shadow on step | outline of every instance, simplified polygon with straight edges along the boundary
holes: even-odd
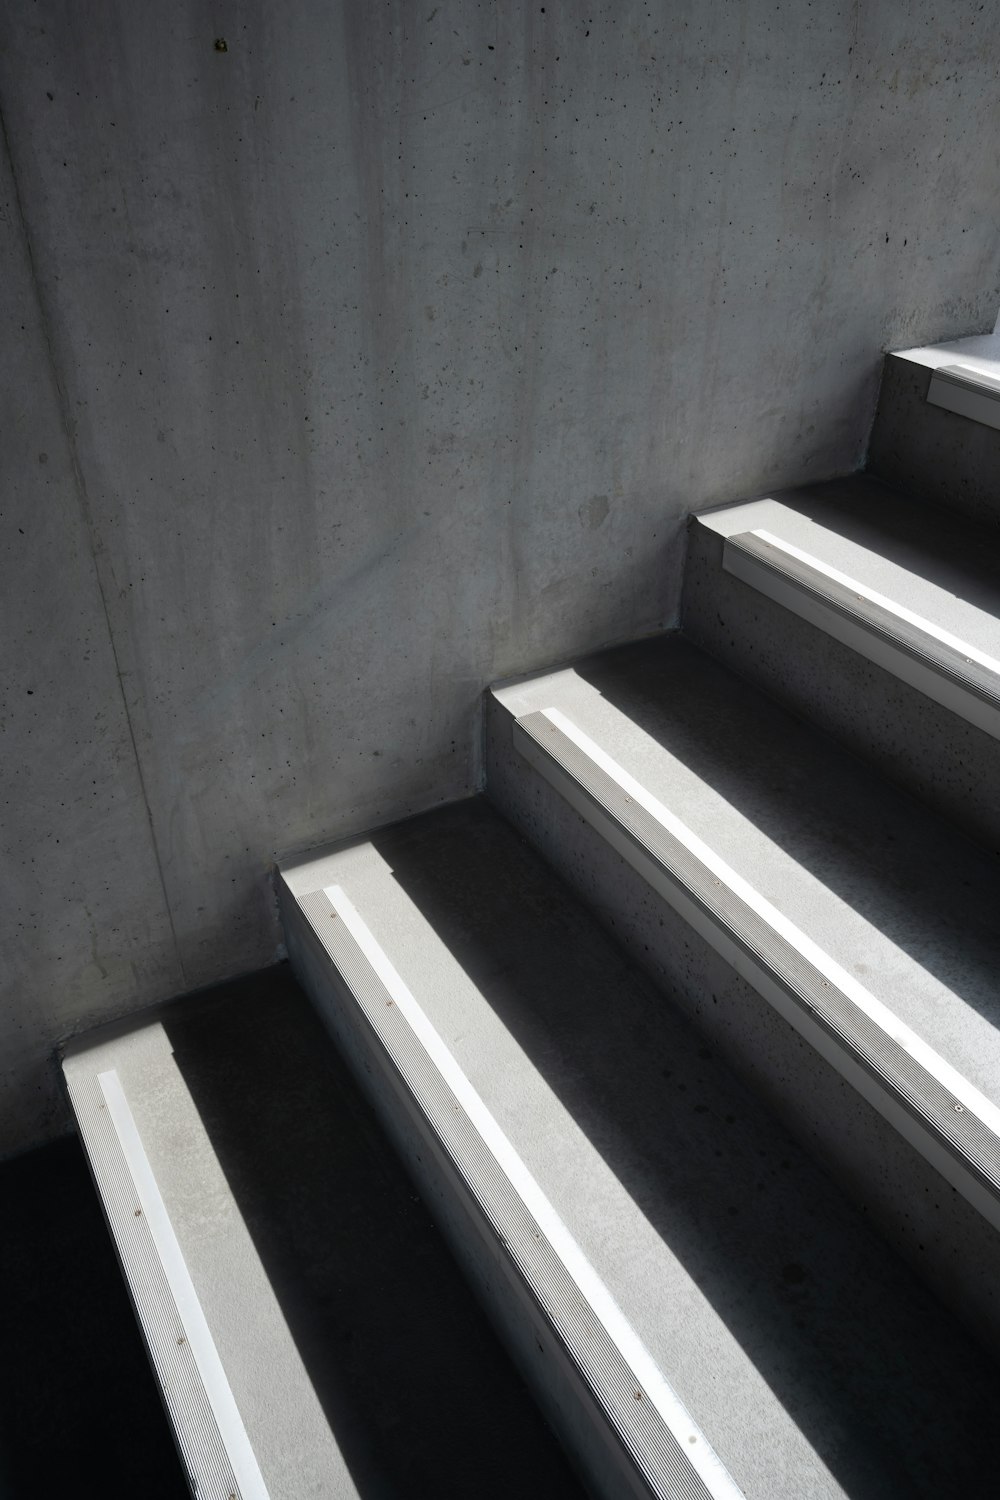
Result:
[[[538,1494],[582,1500],[579,1485],[464,1283],[440,1237],[287,965],[198,996],[163,1019],[176,1059],[268,1276],[324,1412],[363,1500],[403,1497],[508,1497],[524,1492],[525,1474],[537,1474]]]
[[[815,878],[994,1026],[1000,1030],[1000,992],[995,981],[1000,961],[1000,861],[822,733],[771,701],[683,638],[675,635],[593,657],[576,665],[575,672]],[[855,976],[878,992],[881,976],[858,967]]]
[[[145,1500],[184,1500],[189,1494],[80,1143],[74,1136],[0,1165],[0,1494],[7,1500],[37,1500],[41,1497],[141,1497]]]
[[[518,837],[484,802],[473,800],[380,833],[372,841],[404,890],[485,998],[744,1350],[851,1500],[986,1493],[996,1481],[992,1430],[1000,1394],[1000,1372],[867,1225],[862,1215],[712,1055],[708,1048]]]
[[[786,505],[833,531],[993,615],[1000,614],[1000,552],[995,528],[926,501],[918,501],[892,488],[873,475],[855,475],[798,490],[782,492],[778,498]]]

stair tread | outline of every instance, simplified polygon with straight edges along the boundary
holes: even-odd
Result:
[[[989,377],[1000,378],[1000,335],[995,330],[987,334],[967,336],[933,345],[919,346],[892,352],[888,357],[909,361],[935,369],[946,365],[958,364]]]
[[[604,652],[569,669],[495,689],[497,698],[516,716],[552,706],[561,710],[753,887],[988,1098],[1000,1100],[1000,999],[994,981],[1000,959],[1000,870],[997,860],[823,734],[803,723],[677,635]]]
[[[990,656],[1000,657],[1000,550],[995,533],[972,520],[902,495],[868,475],[857,475],[726,507],[697,516],[695,521],[725,537],[763,528]]]
[[[294,895],[337,885],[345,892],[739,1485],[751,1496],[882,1496],[938,1492],[979,1411],[999,1388],[993,1368],[878,1238],[825,1175],[751,1097],[542,862],[488,805],[477,799],[411,821],[283,872]],[[966,1451],[971,1479],[989,1456]]]
[[[538,1475],[545,1492],[577,1500],[583,1491],[463,1281],[445,1245],[305,997],[284,968],[161,1008],[149,1018],[85,1038],[64,1063],[70,1090],[79,1098],[101,1071],[117,1072],[271,1499],[383,1495],[510,1495]]]

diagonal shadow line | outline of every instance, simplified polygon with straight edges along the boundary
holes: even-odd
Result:
[[[1000,619],[1000,550],[996,529],[923,500],[917,502],[872,474],[860,474],[774,495],[783,505],[871,551]]]
[[[480,798],[378,832],[371,841],[407,894],[720,1316],[852,1500],[896,1500],[902,1494],[939,1497],[966,1482],[975,1493],[995,1470],[988,1434],[1000,1388],[1000,1372],[908,1269],[891,1254],[837,1187],[713,1056],[696,1034],[524,843]]]
[[[364,1500],[482,1495],[504,1500],[523,1491],[526,1471],[537,1475],[538,1491],[559,1500],[583,1500],[579,1483],[466,1285],[435,1226],[308,1001],[285,965],[211,991],[165,1015],[163,1022],[180,1068],[353,1480]]]
[[[1000,962],[1000,861],[915,798],[882,777],[830,737],[801,720],[676,634],[578,662],[574,670],[664,749],[690,769],[803,868],[984,1017],[1000,1028],[1000,994],[995,981]]]

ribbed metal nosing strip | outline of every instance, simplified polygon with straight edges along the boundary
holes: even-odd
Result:
[[[866,597],[863,586],[849,579],[832,577],[815,561],[809,562],[785,549],[779,542],[751,531],[727,537],[723,557],[723,568],[753,586],[758,586],[758,578],[749,577],[737,559],[748,560],[756,572],[779,580],[920,665],[992,709],[1000,709],[1000,675],[956,645],[937,639],[930,630],[896,612],[891,606]],[[995,728],[986,730],[1000,738],[1000,715]]]
[[[1000,381],[963,366],[945,366],[933,370],[927,387],[926,400],[928,404],[995,430],[1000,430]]]
[[[602,836],[613,835],[613,846],[639,874],[705,936],[769,1002],[784,996],[783,1013],[808,1036],[814,1027],[832,1041],[832,1060],[850,1077],[840,1060],[853,1063],[873,1086],[864,1092],[899,1128],[901,1118],[916,1127],[908,1137],[983,1215],[1000,1229],[1000,1133],[981,1116],[1000,1117],[998,1109],[912,1033],[906,1039],[927,1061],[921,1062],[866,1010],[886,1010],[759,896],[752,903],[737,893],[746,884],[708,851],[699,854],[700,842],[623,771],[615,777],[599,763],[606,755],[555,709],[528,713],[513,724],[514,746]],[[900,1037],[909,1030],[898,1020],[893,1028]],[[864,1006],[844,991],[853,986]],[[888,1107],[894,1103],[902,1113],[894,1119]]]
[[[947,365],[933,368],[931,380],[942,380],[965,389],[1000,400],[1000,380],[967,366],[957,365]]]
[[[737,1500],[741,1492],[650,1358],[546,1199],[419,1005],[344,894],[333,887],[298,898],[300,908],[370,1030],[479,1215],[499,1241],[525,1289],[580,1376],[614,1438],[629,1457],[646,1495],[687,1500]],[[631,1341],[633,1358],[627,1358],[620,1345]],[[602,1294],[602,1312],[595,1307],[595,1288]]]
[[[213,1372],[214,1403],[198,1361],[218,1359],[192,1286],[178,1299],[177,1276],[190,1280],[175,1240],[175,1265],[166,1267],[154,1229],[173,1240],[173,1231],[115,1070],[80,1076],[79,1062],[66,1075],[68,1092],[80,1134],[192,1493],[199,1500],[267,1500],[267,1492],[220,1367]],[[220,1390],[223,1410],[218,1412]]]

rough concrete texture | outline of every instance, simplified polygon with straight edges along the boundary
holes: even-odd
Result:
[[[23,237],[18,232],[16,200],[6,154],[0,149],[0,332],[5,378],[0,388],[0,640],[3,652],[3,689],[0,726],[0,1153],[52,1131],[61,1116],[51,1051],[57,1035],[175,989],[182,983],[98,575],[89,520],[81,500]]]
[[[62,800],[80,816],[94,775],[135,817],[102,821],[100,841],[64,827],[63,861],[113,894],[88,916],[74,903],[73,965],[100,959],[74,1001],[74,1021],[267,962],[278,938],[265,880],[270,858],[459,794],[477,782],[477,700],[485,682],[670,622],[677,608],[684,513],[710,503],[856,467],[864,450],[883,348],[978,331],[994,321],[1000,254],[994,233],[997,15],[972,1],[784,9],[772,0],[651,7],[629,0],[590,7],[362,4],[156,4],[11,0],[4,10],[0,106],[18,191],[4,193],[6,231],[30,245],[36,310],[16,349],[3,463],[35,514],[71,512],[82,578],[53,558],[42,524],[3,535],[5,572],[51,579],[16,606],[46,713],[34,735],[9,727],[8,774],[37,755],[38,797],[19,800],[6,865],[14,889],[50,847]],[[15,1011],[31,1014],[30,1054],[13,1057],[2,1149],[51,1130],[53,1095],[30,1112],[21,1093],[38,1087],[41,1052],[64,1026],[65,994],[31,935],[21,941]],[[82,610],[107,672],[87,690],[74,652],[37,651],[38,640],[76,639]],[[72,883],[53,867],[34,906],[40,927],[63,920]],[[110,984],[102,972],[136,952],[137,974]],[[133,914],[157,934],[123,943]],[[67,745],[74,746],[62,796],[53,793]],[[43,475],[36,453],[61,454]]]
[[[934,369],[905,355],[890,355],[886,358],[867,464],[871,472],[921,498],[943,504],[995,527],[1000,524],[1000,431],[940,407],[927,404],[927,392]],[[950,363],[967,362],[956,356]]]

